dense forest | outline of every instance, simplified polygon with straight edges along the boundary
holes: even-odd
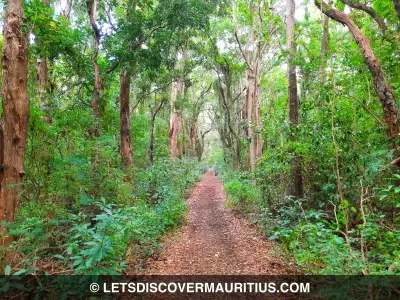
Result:
[[[400,0],[7,0],[2,4],[2,94],[0,140],[0,249],[2,273],[7,275],[42,274],[136,274],[141,272],[149,258],[163,250],[162,237],[187,222],[189,192],[205,173],[215,172],[223,183],[226,208],[239,212],[278,248],[295,274],[400,274],[400,131],[398,105],[400,97]],[[214,179],[208,176],[209,187]]]

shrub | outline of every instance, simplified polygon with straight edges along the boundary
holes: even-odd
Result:
[[[57,259],[59,273],[89,274],[93,275],[106,274],[120,274],[126,270],[126,254],[130,245],[136,244],[141,246],[150,255],[153,251],[153,247],[158,245],[157,241],[165,231],[177,226],[183,221],[186,210],[186,205],[184,199],[185,193],[189,187],[199,180],[205,169],[204,165],[199,164],[196,160],[182,160],[172,162],[165,160],[161,160],[149,168],[136,171],[136,192],[134,200],[113,202],[102,197],[98,199],[91,198],[81,203],[81,211],[76,213],[51,202],[39,203],[32,201],[25,204],[19,212],[19,216],[16,222],[9,225],[10,233],[18,237],[10,250],[18,253],[19,261],[18,265],[11,264],[14,272],[39,274],[47,271],[37,262]]]

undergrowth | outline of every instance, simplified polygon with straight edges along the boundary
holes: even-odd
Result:
[[[344,207],[337,203],[331,210],[309,208],[309,199],[296,199],[289,197],[281,196],[280,201],[274,201],[272,205],[265,197],[267,192],[261,188],[263,184],[258,181],[254,184],[254,179],[249,172],[235,171],[220,162],[216,167],[218,174],[223,181],[227,197],[227,204],[237,208],[253,222],[257,224],[269,239],[279,242],[289,258],[295,261],[300,272],[312,274],[340,275],[367,274],[377,274],[381,275],[400,274],[400,253],[399,248],[400,236],[398,220],[394,223],[387,222],[387,216],[377,213],[369,206],[363,207],[363,212],[346,201]],[[380,201],[398,202],[400,189],[389,184],[376,190],[377,196]],[[343,231],[345,224],[345,214],[355,220],[351,225],[346,236]],[[281,185],[275,184],[271,190],[275,191],[284,190]]]
[[[195,160],[186,159],[173,161],[166,159],[159,161],[153,166],[147,168],[132,170],[133,177],[129,181],[125,180],[115,181],[113,187],[107,187],[108,192],[114,189],[116,198],[95,197],[84,191],[91,188],[80,181],[80,191],[69,195],[72,200],[62,206],[55,195],[50,199],[39,201],[24,201],[19,211],[17,221],[8,225],[9,234],[16,236],[16,240],[10,248],[1,250],[10,252],[14,260],[5,267],[5,274],[83,274],[87,275],[110,274],[121,274],[127,271],[127,254],[131,245],[139,245],[148,256],[158,247],[157,241],[166,231],[177,226],[183,221],[186,208],[184,199],[185,193],[204,173],[206,167]],[[123,193],[125,198],[117,197]],[[69,167],[68,172],[74,171]],[[59,197],[66,196],[58,194]]]

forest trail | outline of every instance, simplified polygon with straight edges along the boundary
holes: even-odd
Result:
[[[167,238],[159,258],[149,261],[144,273],[155,275],[225,275],[229,274],[234,275],[285,274],[284,263],[280,257],[272,254],[273,244],[265,240],[257,231],[255,227],[242,217],[225,207],[225,196],[222,183],[215,174],[210,168],[191,193],[188,205],[189,209],[187,223],[171,237]]]

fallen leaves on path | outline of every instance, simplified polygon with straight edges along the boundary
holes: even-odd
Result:
[[[274,244],[265,240],[247,220],[225,207],[225,196],[221,182],[212,170],[208,170],[202,181],[198,183],[192,192],[189,201],[188,223],[166,240],[160,257],[149,261],[143,273],[149,275],[274,275],[285,274],[284,264],[281,258],[271,253]]]

